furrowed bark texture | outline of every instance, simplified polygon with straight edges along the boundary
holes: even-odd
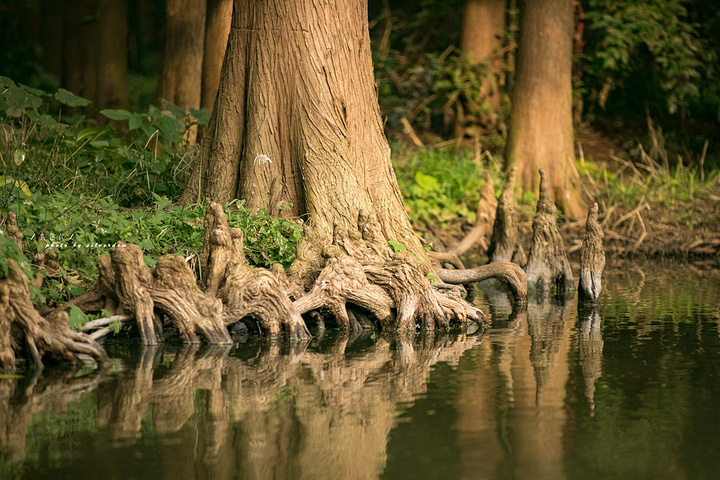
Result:
[[[599,299],[600,294],[602,289],[601,280],[605,262],[605,255],[602,243],[604,235],[602,227],[598,220],[598,204],[594,203],[588,213],[586,225],[586,234],[581,247],[580,277],[579,284],[579,297],[581,301],[596,303]]]
[[[359,0],[335,0],[321,4],[315,2],[245,1],[236,0],[218,96],[219,100],[204,139],[200,159],[183,197],[184,202],[195,201],[199,193],[221,203],[241,197],[251,209],[262,208],[275,213],[283,206],[290,207],[287,212],[294,215],[309,214],[316,228],[328,239],[332,236],[334,220],[339,220],[346,228],[355,227],[360,210],[377,214],[385,239],[395,239],[424,259],[421,242],[413,233],[405,212],[390,160],[390,152],[383,130],[373,77],[366,3]]]
[[[520,34],[510,128],[506,149],[507,167],[518,166],[521,185],[524,189],[538,192],[540,180],[537,169],[543,169],[549,173],[549,188],[556,202],[565,215],[575,220],[580,219],[585,211],[579,189],[579,176],[575,167],[574,156],[572,113],[572,42],[574,26],[572,0],[526,0],[520,2]]]
[[[558,230],[557,225],[556,208],[548,191],[547,174],[540,169],[540,196],[537,204],[535,217],[533,221],[533,237],[525,269],[529,288],[541,295],[554,289],[557,295],[561,296],[572,295],[575,289],[570,265],[566,255],[563,239]]]

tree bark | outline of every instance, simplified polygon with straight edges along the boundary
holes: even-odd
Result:
[[[385,239],[396,239],[421,258],[425,258],[421,243],[414,234],[407,218],[390,160],[390,152],[381,121],[373,77],[366,4],[358,0],[335,0],[321,6],[302,2],[266,2],[237,0],[219,90],[220,102],[216,105],[203,145],[200,160],[183,198],[185,202],[195,200],[199,193],[223,204],[236,197],[244,200],[251,209],[262,208],[274,213],[284,206],[294,215],[308,215],[328,239],[332,236],[334,220],[339,220],[347,227],[356,227],[359,211],[377,214]]]
[[[496,55],[501,46],[502,33],[505,28],[505,0],[465,0],[461,33],[460,46],[461,52],[469,57],[472,64],[478,64],[487,60],[489,74],[483,82],[480,88],[483,95],[494,111],[493,118],[487,118],[488,127],[492,126],[497,123],[497,113],[500,109],[500,92],[497,81],[502,69],[502,55]]]
[[[201,79],[206,8],[206,0],[168,0],[166,4],[166,14],[165,43],[158,88],[158,100],[165,99],[183,108],[199,108],[201,95]]]
[[[220,80],[220,76],[231,24],[233,4],[232,0],[207,0],[207,6],[202,74],[201,106],[209,110],[213,108]]]
[[[520,17],[520,36],[508,142],[506,148],[506,169],[517,165],[523,189],[539,192],[540,179],[537,171],[541,168],[547,172],[551,191],[556,202],[565,215],[574,220],[582,218],[585,209],[579,190],[579,180],[574,161],[572,110],[572,82],[571,77],[572,57],[573,19],[572,0],[526,0],[521,2]]]
[[[295,260],[288,273],[287,294],[300,314],[323,309],[330,312],[341,326],[351,328],[358,323],[354,310],[370,313],[381,325],[401,329],[446,327],[452,322],[481,321],[482,313],[463,300],[460,287],[432,286],[429,280],[430,260],[408,219],[390,160],[390,150],[383,129],[374,81],[368,26],[367,3],[361,0],[333,0],[324,2],[236,0],[216,103],[196,167],[181,201],[189,202],[205,196],[221,204],[241,198],[249,209],[309,217]],[[212,272],[224,272],[224,279],[211,281],[227,307],[246,294],[225,295],[224,287],[240,293],[246,268],[221,265]],[[279,300],[263,306],[264,316],[278,310]],[[233,232],[217,239],[221,243],[232,244]]]

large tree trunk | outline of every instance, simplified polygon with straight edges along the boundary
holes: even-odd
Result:
[[[448,326],[451,321],[479,320],[482,314],[460,298],[460,289],[444,285],[432,287],[427,276],[431,264],[419,238],[414,234],[406,214],[390,158],[390,152],[381,121],[373,73],[368,26],[367,3],[361,0],[332,0],[327,2],[235,0],[232,23],[217,98],[198,162],[182,199],[186,203],[205,196],[222,204],[239,197],[251,210],[264,209],[273,214],[283,213],[310,217],[290,271],[286,293],[294,299],[293,308],[301,314],[322,309],[329,311],[344,328],[363,324],[366,312],[383,325],[400,328]],[[245,281],[246,267],[225,265],[224,260],[208,271],[220,274],[211,284],[226,284],[218,290],[226,309],[241,313],[237,300],[248,298],[237,281]],[[231,244],[232,233],[217,236],[215,249]],[[461,276],[455,282],[464,284],[471,277]],[[268,310],[278,311],[279,299]]]
[[[377,215],[386,239],[396,239],[421,258],[425,258],[421,243],[410,227],[390,161],[390,152],[381,121],[373,76],[366,5],[357,0],[336,0],[320,6],[301,1],[283,2],[236,1],[225,64],[220,84],[219,101],[213,114],[203,146],[199,171],[195,172],[184,197],[185,202],[195,199],[198,192],[221,203],[241,197],[251,209],[262,208],[276,214],[281,206],[291,207],[288,213],[308,216],[330,239],[334,221],[339,220],[347,227],[356,227],[360,210]]]
[[[540,179],[538,171],[542,168],[548,173],[550,185],[556,203],[566,215],[573,219],[580,219],[584,212],[584,206],[578,189],[579,179],[574,163],[572,111],[572,85],[571,81],[573,18],[572,0],[526,0],[521,3],[519,47],[509,136],[506,149],[507,169],[517,165],[523,189],[539,192]]]
[[[165,44],[158,88],[158,100],[165,99],[183,108],[199,108],[201,93],[201,78],[206,6],[206,0],[167,0],[166,10]]]
[[[204,52],[202,70],[202,83],[201,106],[212,111],[220,80],[220,76],[231,24],[233,0],[207,0],[207,9],[205,29]]]
[[[488,66],[489,74],[480,87],[485,100],[493,109],[493,114],[486,119],[486,127],[493,127],[497,122],[497,113],[500,109],[500,93],[497,82],[502,66],[502,56],[498,55],[501,44],[502,33],[505,28],[505,0],[465,0],[460,43],[461,52],[469,57],[472,64],[478,64],[489,59]]]

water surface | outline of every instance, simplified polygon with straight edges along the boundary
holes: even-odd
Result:
[[[477,300],[490,319],[490,327],[481,334],[439,334],[429,337],[381,335],[369,331],[357,336],[329,331],[306,344],[271,344],[253,337],[236,348],[164,346],[144,349],[135,343],[115,342],[107,345],[114,364],[105,372],[46,371],[39,378],[0,379],[0,478],[197,479],[620,479],[711,479],[720,476],[720,302],[719,266],[617,262],[607,267],[602,304],[597,309],[578,309],[575,301],[564,305],[551,300],[530,304],[524,312],[513,312],[507,296],[487,286]]]

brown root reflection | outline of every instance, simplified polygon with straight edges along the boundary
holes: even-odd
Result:
[[[425,392],[428,372],[438,362],[457,363],[461,355],[478,341],[478,337],[433,335],[417,340],[414,335],[382,336],[361,352],[353,352],[349,336],[342,337],[324,351],[319,352],[307,350],[295,356],[267,354],[227,370],[227,396],[231,420],[239,424],[234,450],[241,457],[236,460],[242,478],[312,478],[345,479],[378,477],[385,468],[387,436],[397,422],[397,403],[412,401],[416,395]]]
[[[507,299],[502,298],[502,292],[486,291],[492,315],[492,325],[481,343],[470,356],[472,370],[468,372],[459,392],[456,426],[463,464],[463,478],[500,478],[564,479],[564,453],[568,420],[567,407],[567,384],[570,374],[569,356],[573,343],[573,324],[570,320],[570,307],[548,300],[531,301],[525,310],[507,311]]]
[[[82,396],[95,389],[101,381],[101,375],[94,373],[76,378],[75,372],[68,372],[52,374],[46,372],[41,376],[26,378],[0,378],[0,458],[4,463],[9,464],[23,459],[26,447],[26,438],[28,429],[39,415],[50,412],[61,412],[66,410],[71,402],[79,400]]]
[[[138,356],[122,352],[102,382],[95,377],[78,379],[59,379],[54,383],[22,387],[17,380],[0,380],[0,399],[11,408],[0,410],[1,431],[0,443],[5,460],[11,462],[24,459],[25,439],[34,414],[47,410],[63,410],[71,400],[93,401],[88,413],[114,450],[113,459],[145,451],[148,444],[159,457],[151,474],[156,478],[333,479],[374,478],[381,475],[387,462],[386,448],[390,431],[398,424],[400,402],[406,406],[426,391],[428,375],[435,364],[442,361],[456,366],[463,353],[480,342],[477,336],[438,334],[423,337],[407,334],[379,335],[369,332],[313,340],[314,344],[270,342],[249,343],[235,352],[225,347],[174,347],[165,345],[143,347]],[[75,460],[95,462],[76,453]],[[122,460],[111,468],[123,468]],[[46,374],[40,381],[52,379]]]

